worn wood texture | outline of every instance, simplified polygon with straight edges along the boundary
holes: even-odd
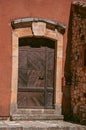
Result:
[[[54,57],[55,45],[54,41],[48,40],[49,39],[39,38],[21,38],[19,41],[19,56],[18,81],[18,107],[21,108],[52,108],[54,107],[53,103],[54,105]]]

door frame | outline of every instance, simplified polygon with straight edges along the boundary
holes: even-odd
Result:
[[[18,109],[17,102],[17,92],[18,70],[18,43],[19,45],[18,39],[22,37],[43,37],[51,39],[55,41],[56,41],[55,59],[55,78],[54,82],[55,88],[55,105],[54,103],[55,108],[54,111],[60,116],[62,115],[61,111],[62,107],[62,88],[61,90],[62,84],[62,72],[63,54],[63,35],[65,30],[65,26],[57,22],[51,21],[51,20],[28,18],[23,18],[25,19],[21,19],[12,21],[12,54],[12,75],[11,92],[11,96],[10,111],[10,115],[17,114],[18,112],[21,113],[23,112],[28,113],[32,111],[38,111],[35,109],[36,110],[30,109]],[[42,109],[40,110],[42,113],[46,111],[46,109]]]

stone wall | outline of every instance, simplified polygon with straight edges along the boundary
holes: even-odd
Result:
[[[71,56],[71,78],[72,76],[71,81],[71,100],[72,100],[71,102],[73,114],[73,117],[74,121],[79,122],[83,123],[81,124],[86,124],[86,66],[84,66],[83,61],[83,55],[84,55],[83,51],[85,51],[82,49],[86,47],[86,3],[84,2],[85,3],[78,2],[74,2],[72,6],[72,37],[71,44],[72,42],[71,47],[72,51]]]

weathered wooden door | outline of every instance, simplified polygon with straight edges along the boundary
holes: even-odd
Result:
[[[53,108],[54,106],[54,57],[55,45],[54,41],[48,40],[50,39],[38,38],[23,38],[19,39],[19,56],[18,81],[18,95],[17,100],[18,104],[18,108]]]

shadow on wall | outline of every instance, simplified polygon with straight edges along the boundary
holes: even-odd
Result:
[[[69,121],[71,121],[73,116],[72,116],[71,101],[71,50],[72,52],[71,46],[72,42],[71,44],[72,34],[72,11],[70,10],[69,24],[68,27],[67,42],[66,56],[65,65],[64,71],[64,75],[65,79],[64,77],[63,82],[65,82],[63,86],[62,85],[63,93],[63,101],[62,112],[64,116],[64,120]]]

